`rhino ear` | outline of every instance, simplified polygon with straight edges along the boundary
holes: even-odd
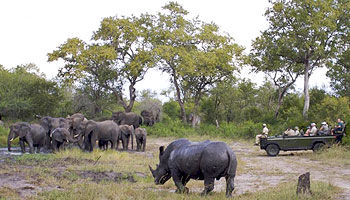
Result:
[[[160,146],[159,148],[160,154],[159,153],[160,156],[163,155],[164,151],[164,146]]]

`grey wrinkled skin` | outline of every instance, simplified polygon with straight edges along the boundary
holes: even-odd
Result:
[[[136,150],[139,151],[142,149],[143,152],[145,152],[146,145],[146,141],[147,133],[145,128],[139,128],[135,129],[135,138],[137,145],[137,146]]]
[[[138,115],[132,112],[128,113],[127,113],[120,111],[118,112],[113,112],[112,116],[112,120],[118,124],[119,125],[133,125],[135,129],[136,128],[140,127],[141,124],[142,126],[142,120],[141,116]]]
[[[55,130],[57,128],[65,128],[69,130],[71,126],[70,122],[68,119],[64,118],[54,118],[49,116],[45,116],[40,118],[40,125],[45,129],[46,135],[45,147],[46,149],[47,150],[52,148],[51,141],[51,135],[54,129]]]
[[[147,126],[153,126],[155,122],[155,118],[152,112],[148,110],[143,110],[142,112],[141,110],[141,115],[143,119],[143,124]]]
[[[191,142],[186,139],[180,139],[173,142],[164,150],[164,147],[160,147],[160,155],[159,153],[160,163],[155,171],[150,167],[153,176],[156,184],[163,184],[172,177],[177,188],[177,192],[188,192],[188,188],[186,188],[187,182],[191,179],[204,180],[204,189],[201,195],[206,195],[214,189],[214,183],[215,179],[219,180],[221,177],[225,177],[226,181],[226,197],[232,196],[232,192],[234,189],[234,179],[236,174],[237,164],[236,156],[230,147],[225,142],[212,142],[208,140],[203,142]]]
[[[122,145],[124,150],[128,150],[129,142],[131,138],[131,151],[133,148],[134,132],[135,130],[133,125],[119,125],[119,127],[121,131],[121,137],[119,138],[122,142]]]
[[[64,144],[67,142],[73,143],[77,143],[78,141],[78,139],[74,139],[68,130],[69,129],[63,128],[56,128],[52,133],[52,137],[51,135],[52,141],[52,145],[54,153],[55,152],[60,150],[64,148]]]
[[[39,153],[42,146],[43,147],[44,146],[46,134],[44,129],[41,125],[37,124],[30,124],[26,122],[19,122],[10,126],[10,131],[8,137],[8,151],[11,151],[11,143],[15,138],[19,137],[20,145],[22,153],[25,153],[25,143],[27,143],[28,144],[30,153],[34,153],[34,147],[38,148],[37,149],[36,153]]]
[[[121,136],[121,131],[119,127],[116,123],[111,120],[107,120],[102,122],[96,122],[92,120],[88,120],[88,121],[82,124],[86,126],[81,129],[83,130],[79,133],[81,133],[84,139],[85,150],[89,151],[93,151],[96,145],[97,140],[98,141],[107,142],[111,142],[111,148],[113,149],[117,149],[119,144],[119,139]]]

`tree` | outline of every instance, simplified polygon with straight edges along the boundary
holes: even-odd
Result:
[[[340,96],[345,96],[350,97],[350,50],[348,49],[338,57],[336,64],[333,67],[328,69],[327,75],[331,80],[330,84],[333,89],[334,89],[336,94]]]
[[[275,118],[277,118],[279,113],[280,108],[283,102],[283,98],[286,94],[289,89],[293,86],[297,79],[302,73],[303,65],[287,59],[281,55],[285,50],[283,47],[282,41],[277,38],[272,36],[270,32],[264,32],[261,36],[257,38],[253,41],[252,48],[249,61],[253,68],[253,71],[257,72],[259,71],[263,72],[272,80],[274,84],[278,89],[278,103],[275,109]]]
[[[61,91],[55,82],[46,80],[43,74],[39,72],[38,67],[34,64],[27,64],[18,66],[9,70],[0,67],[0,86],[1,84],[0,92],[0,113],[11,119],[32,120],[35,115],[55,115],[60,103],[63,99],[62,93]]]
[[[159,64],[158,66],[160,70],[169,74],[176,93],[176,99],[179,104],[183,123],[187,121],[185,107],[185,103],[193,99],[194,105],[193,115],[198,115],[198,107],[203,95],[210,87],[226,78],[231,78],[236,67],[235,59],[241,56],[243,48],[234,43],[232,37],[220,34],[219,27],[213,23],[210,24],[202,22],[196,18],[191,20],[185,18],[188,12],[177,3],[171,2],[162,8],[170,14],[165,14],[159,13],[155,31],[154,42],[155,50],[159,59]]]
[[[152,67],[154,63],[153,60],[152,47],[149,41],[152,20],[150,16],[146,15],[142,15],[139,17],[109,17],[102,20],[100,27],[93,35],[93,41],[89,44],[77,38],[69,39],[56,50],[48,54],[49,61],[54,61],[60,59],[64,59],[65,65],[60,68],[59,75],[69,82],[78,82],[81,84],[88,84],[90,88],[94,88],[94,92],[101,91],[113,93],[122,105],[126,112],[130,112],[134,104],[136,97],[135,84],[143,79],[148,69]],[[123,88],[129,83],[129,100],[125,99]]]
[[[350,2],[343,0],[277,0],[271,1],[272,7],[267,9],[265,15],[270,25],[268,29],[261,34],[269,38],[268,41],[273,41],[278,47],[277,55],[280,59],[290,63],[297,67],[301,64],[303,65],[304,85],[304,103],[303,116],[306,118],[310,103],[309,90],[309,79],[316,67],[329,66],[331,60],[341,48],[340,41],[344,34],[348,32],[349,27],[347,23],[349,23],[350,15],[349,11],[350,7]]]

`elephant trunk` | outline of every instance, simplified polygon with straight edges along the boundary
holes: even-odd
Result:
[[[14,140],[14,136],[11,132],[8,137],[8,149],[9,153],[11,150],[11,142]]]

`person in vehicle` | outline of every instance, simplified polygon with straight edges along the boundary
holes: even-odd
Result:
[[[317,130],[316,123],[311,123],[311,127],[308,127],[307,131],[305,132],[304,136],[315,136],[317,134]]]
[[[299,127],[297,125],[294,129],[295,135],[297,136],[301,135],[299,131]]]
[[[344,123],[339,117],[337,120],[337,124],[333,130],[332,129],[332,134],[337,134],[342,133],[344,125]]]
[[[329,130],[328,124],[326,122],[322,122],[321,125],[321,126],[318,132],[319,135],[324,135],[328,134]]]
[[[284,135],[291,136],[295,136],[296,135],[294,130],[292,128],[288,128],[284,133]]]
[[[263,127],[263,129],[261,134],[256,135],[256,140],[254,145],[259,145],[260,143],[260,138],[263,137],[267,137],[269,130],[267,127],[267,126],[264,122]]]

